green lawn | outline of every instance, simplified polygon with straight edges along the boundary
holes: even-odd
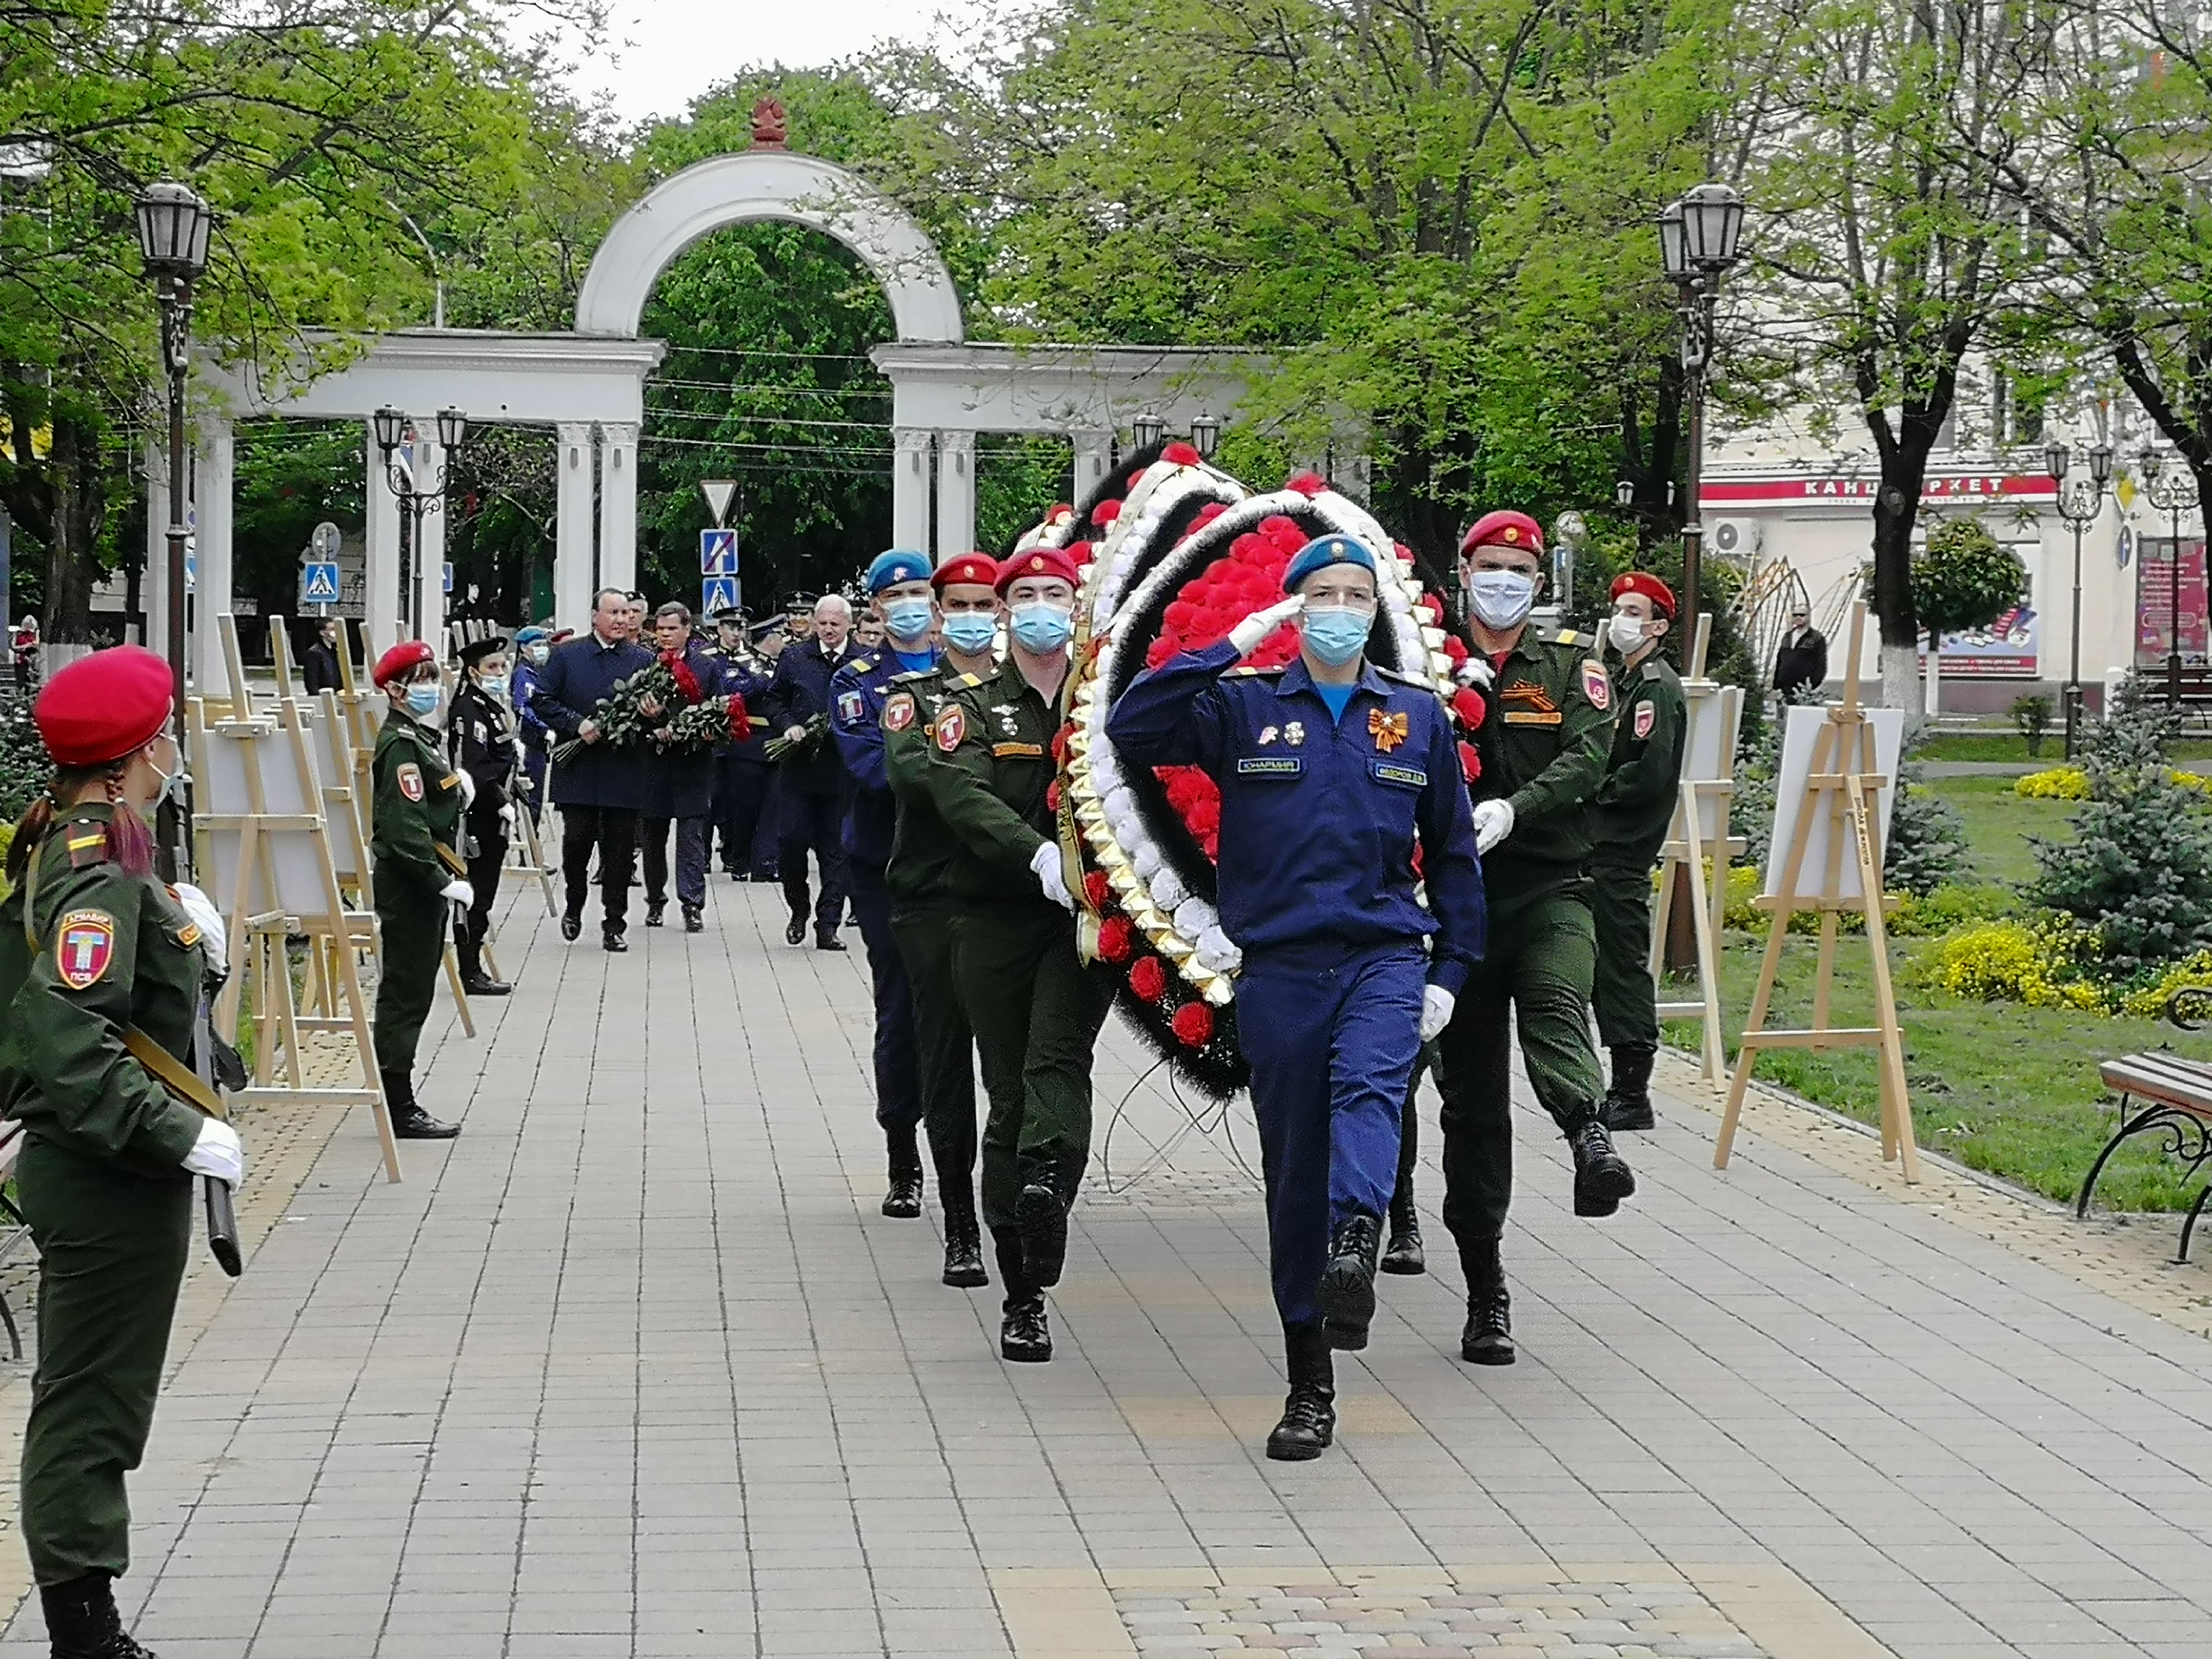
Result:
[[[2031,835],[2051,840],[2070,839],[2072,815],[2078,803],[2019,797],[2011,778],[1969,776],[1929,779],[1923,787],[1957,810],[1965,823],[1972,870],[1967,879],[1974,883],[1999,883],[2017,888],[2032,880],[2038,872],[2027,840]]]
[[[1994,730],[1942,732],[1927,738],[1913,752],[1917,759],[1938,762],[2015,762],[2056,765],[2063,763],[2063,727],[2055,720],[2037,755],[2030,757],[2025,739],[2015,732]],[[2169,754],[2177,763],[2212,757],[2212,738],[2190,735],[2172,743]]]

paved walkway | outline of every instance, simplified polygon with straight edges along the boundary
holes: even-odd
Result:
[[[1089,1186],[1055,1306],[1056,1362],[1010,1368],[994,1355],[998,1294],[942,1288],[934,1224],[880,1218],[880,1152],[868,1109],[862,959],[783,947],[775,893],[720,883],[705,935],[636,931],[629,957],[563,946],[539,907],[514,905],[501,952],[521,988],[465,1042],[441,1015],[423,1098],[467,1125],[457,1143],[410,1146],[407,1182],[384,1184],[365,1119],[287,1128],[289,1166],[259,1177],[261,1243],[234,1288],[196,1282],[148,1465],[135,1482],[139,1561],[119,1588],[163,1659],[457,1659],[871,1655],[1070,1659],[1257,1650],[1452,1659],[1497,1650],[1575,1659],[1765,1653],[1775,1659],[2205,1658],[2212,1633],[2212,1344],[2149,1310],[2204,1301],[2212,1270],[2177,1269],[2133,1306],[1850,1170],[1765,1111],[1724,1176],[1710,1170],[1711,1115],[1678,1102],[1638,1150],[1644,1194],[1612,1223],[1575,1221],[1558,1146],[1525,1116],[1521,1193],[1509,1246],[1523,1359],[1509,1370],[1457,1362],[1458,1273],[1388,1282],[1373,1347],[1340,1364],[1340,1448],[1314,1464],[1270,1465],[1259,1452],[1282,1389],[1247,1117],[1198,1128],[1112,1026],[1099,1070],[1111,1163]],[[0,1641],[0,1659],[43,1653],[33,1602]]]

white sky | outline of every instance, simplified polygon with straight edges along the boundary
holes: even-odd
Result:
[[[779,62],[791,68],[812,67],[851,57],[886,37],[917,43],[933,38],[940,16],[970,21],[995,9],[996,0],[613,0],[610,9],[610,46],[583,59],[574,77],[580,93],[610,94],[615,116],[625,125],[680,112],[690,99],[749,66]]]

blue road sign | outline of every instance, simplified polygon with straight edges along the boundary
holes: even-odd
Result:
[[[738,574],[738,545],[737,531],[730,528],[711,528],[700,532],[700,558],[702,576],[708,578],[733,578]]]
[[[741,580],[734,574],[708,575],[702,582],[702,613],[709,617],[719,610],[740,607],[742,602]]]
[[[197,563],[196,549],[187,546],[185,556],[185,587],[188,593],[195,591],[197,583]]]
[[[340,599],[340,568],[336,562],[311,562],[303,567],[301,583],[301,600],[306,604],[336,604]]]
[[[447,594],[450,594],[453,592],[454,581],[454,568],[452,562],[447,561],[442,567],[442,592]]]

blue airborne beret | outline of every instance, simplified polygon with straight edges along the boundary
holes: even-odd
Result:
[[[868,567],[864,583],[866,592],[872,596],[891,586],[918,580],[928,581],[933,574],[933,567],[927,554],[908,550],[892,550],[878,555]]]
[[[1285,593],[1294,593],[1303,580],[1318,570],[1335,564],[1348,563],[1363,567],[1373,574],[1377,569],[1373,552],[1361,541],[1347,535],[1331,533],[1308,543],[1290,562],[1284,574],[1283,589]]]

